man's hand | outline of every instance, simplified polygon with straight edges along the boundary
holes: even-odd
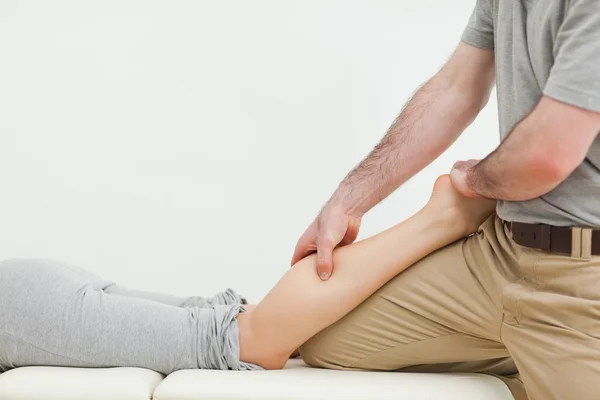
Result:
[[[328,280],[333,271],[333,251],[335,247],[349,244],[355,241],[357,237],[361,221],[360,217],[350,215],[333,206],[326,206],[308,228],[299,240],[294,253],[292,261],[292,265],[311,253],[317,252],[317,271],[321,280]]]
[[[450,175],[453,185],[460,193],[467,197],[475,198],[482,197],[479,194],[472,190],[467,182],[467,178],[469,170],[479,163],[480,160],[471,159],[466,161],[457,161],[453,166]]]

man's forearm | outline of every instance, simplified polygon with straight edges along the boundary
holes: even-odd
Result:
[[[473,120],[485,102],[481,97],[454,87],[449,79],[442,75],[436,75],[418,90],[396,119],[382,140],[372,151],[341,183],[329,203],[345,208],[346,212],[362,215],[386,197],[403,183],[430,163],[452,144],[460,134]]]
[[[538,137],[529,132],[542,128],[537,126],[535,115],[530,115],[518,124],[510,134],[508,138],[501,143],[496,150],[491,153],[484,159],[466,172],[465,181],[469,188],[479,195],[488,198],[499,200],[521,201],[537,197],[547,192],[556,186],[558,177],[547,167],[541,167],[537,158],[538,150],[534,141],[539,141]]]
[[[521,201],[532,199],[547,193],[561,183],[584,159],[600,128],[600,114],[580,109],[543,96],[534,110],[518,124],[497,149],[473,167],[465,171],[464,180],[469,189],[481,196],[498,200]]]
[[[513,151],[511,144],[506,146],[501,145],[485,159],[466,172],[465,181],[469,188],[480,196],[492,199],[512,201],[524,201],[538,197],[548,192],[561,182],[559,177],[542,168],[536,168],[535,163],[527,159],[527,154],[521,151]]]

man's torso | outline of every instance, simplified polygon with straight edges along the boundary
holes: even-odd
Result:
[[[559,30],[571,4],[571,0],[490,0],[492,10],[500,131],[500,136],[503,140],[518,122],[524,118],[535,106],[542,96],[554,62]],[[497,208],[498,216],[505,220],[533,223],[542,223],[559,226],[591,226],[600,227],[600,138],[596,138],[583,163],[564,181],[552,191],[536,199],[518,202],[500,201]],[[581,26],[576,29],[597,29],[600,41],[600,27]],[[565,140],[569,140],[570,132],[564,132]],[[600,87],[590,87],[589,91],[598,91]]]

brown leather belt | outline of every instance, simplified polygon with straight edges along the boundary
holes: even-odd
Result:
[[[572,229],[569,227],[559,227],[542,224],[532,224],[517,222],[507,222],[508,226],[513,236],[513,240],[522,246],[539,249],[552,252],[565,253],[571,254],[572,250]],[[591,237],[591,255],[600,255],[600,230],[593,230]]]

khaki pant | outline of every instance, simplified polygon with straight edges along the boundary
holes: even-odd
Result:
[[[393,279],[345,317],[315,336],[301,348],[301,355],[310,365],[339,369],[396,370],[424,372],[479,372],[497,375],[507,383],[516,399],[545,400],[555,399],[576,400],[594,399],[600,397],[600,256],[589,256],[589,229],[573,230],[573,255],[564,255],[523,247],[514,242],[505,223],[493,215],[480,228],[476,234],[447,246],[429,255]]]

